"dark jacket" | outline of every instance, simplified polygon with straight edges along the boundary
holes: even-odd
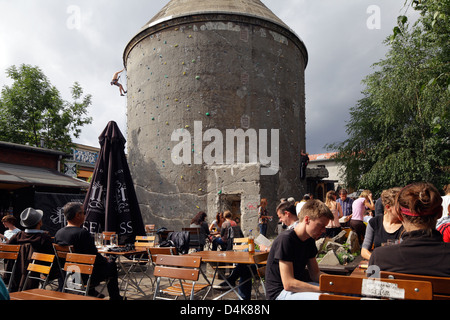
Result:
[[[172,241],[175,245],[179,254],[187,254],[189,251],[190,234],[186,231],[181,231],[183,232],[170,232],[168,235],[167,240],[168,240]]]
[[[46,233],[27,233],[22,231],[12,237],[8,242],[8,244],[17,245],[22,245],[21,250],[19,253],[15,274],[13,280],[12,278],[13,283],[10,291],[13,292],[23,290],[23,286],[26,278],[28,265],[31,261],[32,254],[35,252],[47,254],[54,254],[51,237]],[[50,278],[53,279],[59,274],[55,263],[51,271]],[[36,287],[38,283],[34,283],[32,285],[27,287],[27,289]]]
[[[434,229],[430,232],[422,230],[403,233],[402,242],[396,245],[378,247],[373,252],[370,259],[369,264],[379,267],[381,271],[386,271],[402,273],[443,277],[450,277],[450,243],[445,243],[440,233]]]

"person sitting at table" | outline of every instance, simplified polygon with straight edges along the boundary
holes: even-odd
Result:
[[[20,229],[16,227],[16,221],[17,219],[12,215],[8,215],[3,217],[1,221],[6,229],[8,229],[3,233],[5,234],[0,234],[0,238],[4,243],[8,241],[13,236],[21,231]]]
[[[0,276],[0,301],[3,301],[10,300],[9,292],[4,282]]]
[[[216,251],[219,245],[221,246],[221,250],[224,251],[227,249],[228,233],[228,229],[232,227],[237,226],[236,222],[232,220],[232,213],[228,210],[226,211],[225,211],[223,216],[225,220],[222,225],[220,237],[218,237],[213,240],[212,247],[212,251]]]
[[[442,199],[437,189],[431,183],[423,182],[419,183],[414,183],[405,187],[398,193],[395,203],[395,208],[399,218],[404,227],[405,231],[402,236],[402,240],[399,244],[388,246],[382,246],[375,249],[372,254],[369,263],[370,266],[374,266],[381,271],[386,271],[431,276],[446,277],[450,277],[450,243],[444,242],[441,234],[435,229],[437,220],[442,216]]]
[[[107,286],[110,300],[122,300],[119,289],[117,267],[115,260],[109,259],[106,258],[99,253],[95,245],[94,239],[88,231],[82,227],[85,220],[85,214],[83,204],[76,202],[69,202],[63,208],[63,212],[67,222],[67,226],[57,231],[55,235],[55,243],[66,246],[73,245],[73,253],[96,255],[89,294],[90,296],[103,297],[95,290],[95,286],[99,284],[102,281],[109,279]]]
[[[252,281],[245,281],[253,276],[250,270],[248,265],[241,264],[237,264],[235,268],[232,271],[229,277],[227,277],[227,281],[234,286],[234,285],[238,279],[240,284],[238,288],[238,292],[241,297],[245,300],[251,300]],[[279,221],[287,226],[287,230],[291,230],[297,225],[299,220],[297,215],[295,206],[288,202],[284,202],[279,204],[276,210]],[[216,289],[223,289],[227,290],[229,287],[226,281],[225,281],[214,287]],[[260,250],[257,252],[266,251],[270,251],[271,247],[264,247],[260,246]],[[252,268],[252,271],[255,275],[256,271],[256,267],[253,265],[249,267]]]
[[[381,197],[384,208],[384,215],[377,215],[368,222],[364,240],[361,251],[361,256],[368,261],[370,259],[372,247],[375,248],[387,244],[389,240],[398,241],[404,229],[402,224],[395,210],[395,197],[402,188],[391,188],[382,192]]]
[[[321,273],[316,258],[318,251],[315,242],[325,231],[325,228],[334,217],[329,208],[321,200],[310,200],[303,207],[299,216],[299,221],[295,228],[281,233],[274,241],[267,261],[266,274],[266,296],[268,300],[293,300],[318,299],[320,292],[319,287],[315,284],[305,282],[303,276],[307,265],[310,279],[317,284]]]
[[[26,208],[20,215],[20,225],[26,229],[19,232],[10,238],[7,244],[16,245],[22,245],[16,265],[16,270],[11,287],[10,292],[21,291],[25,283],[27,273],[27,267],[31,260],[31,256],[35,252],[47,254],[54,254],[51,237],[47,231],[41,230],[43,224],[42,219],[44,214],[42,210],[37,210],[33,208]],[[54,263],[49,275],[49,279],[56,279],[59,274],[59,272]],[[40,283],[36,280],[32,279],[27,285],[27,289],[37,288]],[[9,270],[10,265],[8,265]]]
[[[207,222],[205,221],[207,216],[207,214],[206,213],[201,211],[197,214],[196,215],[191,221],[190,227],[193,228],[200,228],[199,233],[200,238],[199,241],[199,245],[200,245],[198,249],[199,251],[203,251],[203,249],[206,243],[206,239],[210,234],[210,233]]]
[[[218,212],[215,219],[211,224],[209,227],[209,231],[212,232],[218,232],[220,233],[222,225],[225,220],[223,216],[223,213],[219,212]]]

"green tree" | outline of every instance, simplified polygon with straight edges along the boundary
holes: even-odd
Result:
[[[367,188],[378,194],[384,189],[395,186],[402,186],[415,181],[428,181],[434,183],[439,189],[450,181],[450,120],[449,116],[450,104],[450,0],[415,0],[406,4],[420,11],[421,15],[417,22],[410,27],[407,16],[400,16],[392,35],[384,43],[390,47],[385,58],[373,66],[376,71],[362,80],[365,86],[362,99],[350,111],[351,118],[346,127],[349,138],[345,142],[328,145],[328,149],[338,150],[336,160],[344,167],[347,187],[360,188]]]
[[[76,138],[80,136],[82,126],[92,123],[92,118],[86,116],[88,108],[92,102],[92,95],[83,95],[83,89],[76,81],[71,88],[73,103],[63,100],[58,89],[51,84],[39,67],[22,64],[19,68],[13,65],[6,71],[8,78],[13,79],[13,84],[2,89],[0,100],[0,140],[22,144],[27,144],[39,147],[42,141],[47,148],[69,152],[72,145],[71,133]]]

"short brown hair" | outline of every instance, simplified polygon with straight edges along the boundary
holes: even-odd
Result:
[[[14,225],[16,225],[17,219],[12,215],[7,215],[3,217],[1,221],[4,222],[10,223]]]
[[[224,212],[224,215],[223,215],[225,219],[230,219],[232,218],[232,214],[231,211],[228,210]]]
[[[285,210],[286,211],[287,211],[294,215],[296,215],[296,210],[295,205],[289,202],[282,202],[284,203],[280,203],[276,209],[276,211],[277,213],[280,209],[284,215]]]
[[[299,220],[301,221],[307,216],[312,220],[320,219],[320,218],[324,216],[328,218],[329,220],[333,220],[334,219],[334,215],[333,214],[327,206],[322,201],[315,199],[313,199],[308,201],[303,205],[302,209],[299,214]]]

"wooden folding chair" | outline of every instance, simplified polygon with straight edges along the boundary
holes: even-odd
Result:
[[[66,274],[63,287],[62,292],[67,292],[69,291],[73,293],[83,294],[83,295],[87,296],[88,294],[96,257],[95,255],[68,253],[66,256],[66,262],[64,266],[64,271],[66,271]]]
[[[53,247],[58,267],[60,271],[61,280],[64,281],[65,276],[64,267],[66,259],[66,257],[68,253],[72,253],[73,249],[73,245],[67,246],[60,245],[53,243]]]
[[[49,281],[49,275],[56,255],[38,253],[34,252],[31,258],[32,261],[28,264],[27,270],[27,274],[22,290],[26,290],[28,288],[27,286],[30,279],[36,280],[40,283],[40,287],[44,290]]]
[[[209,287],[210,289],[210,284],[201,284],[197,282],[199,280],[201,261],[201,257],[185,255],[158,255],[155,262],[156,266],[155,265],[154,275],[157,280],[157,283],[154,295],[153,300],[159,299],[166,300],[174,300],[161,295],[166,294],[177,298],[183,296],[187,300],[194,300],[196,294],[197,294],[202,290]],[[161,288],[161,278],[166,278],[172,280],[178,280],[178,283],[170,283],[166,288]],[[203,300],[210,290],[208,290],[201,300]]]
[[[326,275],[324,274],[320,276],[320,290],[324,292],[333,293],[329,295],[321,294],[318,300],[360,300],[364,297],[371,299],[390,299],[413,300],[432,300],[432,287],[430,282],[421,281],[389,279],[367,278],[333,275]]]
[[[135,239],[135,247],[154,247],[155,245],[156,240],[156,236],[136,236]]]
[[[152,291],[154,287],[154,280],[151,274],[147,271],[149,271],[153,264],[150,260],[150,256],[147,249],[155,247],[155,242],[156,236],[136,236],[135,239],[136,240],[134,245],[136,249],[142,249],[147,250],[147,252],[142,254],[137,255],[133,255],[132,259],[128,261],[123,261],[126,263],[131,264],[127,272],[128,275],[131,275],[131,273],[136,273],[137,270],[141,275],[141,279],[135,279],[136,283],[140,284],[146,275],[148,277],[151,283]]]
[[[156,231],[155,224],[148,224],[146,225],[145,226],[145,231],[147,235],[147,236],[151,236],[155,235]]]
[[[10,290],[13,282],[14,276],[16,271],[17,259],[20,251],[21,245],[9,245],[0,243],[0,259],[2,259],[3,265],[3,270],[0,270],[0,272],[3,276],[3,280],[7,283],[7,289]]]
[[[262,263],[267,261],[269,253],[270,252],[266,252],[261,254],[257,254],[253,256],[254,263],[255,269],[256,267],[257,276],[253,275],[255,279],[259,279],[259,285],[263,288],[264,296],[265,297],[266,297],[265,278],[266,265],[261,265]],[[255,287],[255,291],[257,299],[258,299],[259,295],[259,287],[257,284]],[[253,273],[252,269],[250,269],[252,271],[252,275]]]
[[[233,241],[233,251],[243,251],[249,248],[249,243],[248,245],[249,239],[248,237],[245,238],[234,238]]]
[[[232,251],[243,251],[248,250],[249,247],[248,242],[248,237],[243,237],[245,238],[233,238],[232,244],[233,243]],[[235,268],[235,264],[222,264],[224,265],[213,266],[213,268],[224,269],[226,273],[230,272]]]
[[[450,277],[442,277],[428,276],[408,274],[391,272],[384,271],[380,271],[380,278],[387,279],[415,280],[420,281],[426,281],[431,283],[432,285],[433,296],[433,300],[450,300]]]

